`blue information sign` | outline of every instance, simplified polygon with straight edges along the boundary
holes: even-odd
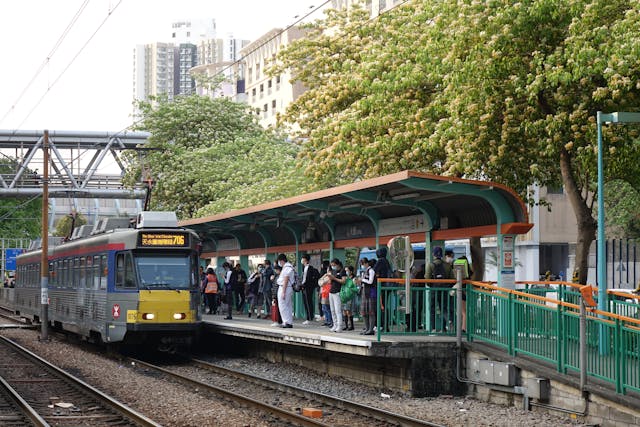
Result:
[[[16,270],[16,257],[22,253],[23,253],[24,249],[6,249],[5,252],[5,270],[9,271],[13,271]]]

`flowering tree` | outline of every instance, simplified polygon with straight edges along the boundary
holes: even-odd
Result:
[[[258,125],[246,106],[221,98],[213,99],[195,95],[170,101],[161,99],[156,103],[140,102],[141,120],[136,128],[151,132],[144,156],[129,154],[130,165],[127,170],[126,179],[129,184],[141,180],[146,173],[155,182],[151,199],[152,209],[173,210],[182,218],[211,214],[248,206],[297,194],[306,190],[309,180],[297,172],[295,161],[298,149],[273,131],[263,129]]]
[[[301,158],[312,160],[307,163],[307,175],[325,185],[388,173],[409,168],[443,174],[493,180],[509,185],[526,198],[529,185],[563,185],[575,213],[578,226],[576,262],[582,284],[586,281],[588,252],[597,230],[593,215],[596,169],[596,111],[637,111],[640,107],[640,3],[636,0],[531,0],[514,3],[509,1],[409,2],[371,21],[363,11],[331,11],[323,22],[312,24],[308,39],[293,42],[279,57],[274,73],[290,67],[296,77],[310,89],[288,109],[282,121],[300,123],[303,138]],[[607,130],[606,179],[622,179],[639,189],[637,166],[640,156],[638,146],[628,142],[637,137],[637,131],[630,126],[625,132]]]

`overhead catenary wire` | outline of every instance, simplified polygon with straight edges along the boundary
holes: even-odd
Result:
[[[20,93],[7,111],[0,120],[0,125],[15,108],[40,74],[44,69],[59,48],[70,31],[82,14],[89,2],[89,0],[85,0],[76,12],[69,23],[60,36],[50,51],[40,65],[30,80]]]
[[[124,0],[119,0],[117,4],[107,13],[107,15],[85,42],[69,62],[53,81],[49,85],[43,94],[14,131],[14,134],[26,121],[39,106],[49,92],[62,77],[75,61],[107,21],[112,14]]]

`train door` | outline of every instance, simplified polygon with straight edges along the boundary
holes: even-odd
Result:
[[[107,342],[118,342],[123,340],[126,332],[127,324],[127,314],[129,311],[133,312],[137,311],[138,291],[136,277],[134,271],[133,257],[130,251],[123,251],[115,254],[115,282],[114,291],[110,293],[110,297],[107,301],[106,314],[108,328],[107,333]]]

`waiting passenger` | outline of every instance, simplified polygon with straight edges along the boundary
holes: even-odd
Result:
[[[325,274],[320,278],[318,282],[320,287],[320,298],[319,298],[324,319],[323,325],[328,327],[333,328],[333,320],[331,315],[330,302],[329,297],[331,285],[331,280],[327,274]]]
[[[329,297],[332,318],[334,324],[331,330],[334,332],[342,332],[342,306],[340,296],[340,290],[346,279],[342,263],[339,259],[335,258],[331,262],[331,270],[327,273],[331,281],[331,285]]]
[[[341,299],[343,314],[343,325],[342,330],[354,330],[353,316],[354,308],[358,306],[355,305],[355,297],[357,293],[356,289],[356,285],[354,281],[355,277],[354,266],[347,266],[345,269],[345,283],[341,290]],[[343,299],[342,295],[346,293],[344,291],[348,293]]]
[[[214,272],[213,268],[208,268],[206,272],[205,283],[205,292],[206,304],[205,313],[217,314],[218,304],[218,293],[219,285],[217,277]]]
[[[375,272],[374,268],[376,263],[376,259],[367,260],[368,265],[361,279],[361,314],[364,320],[365,328],[361,333],[363,335],[373,335],[376,322],[376,314],[377,286],[375,280]]]
[[[262,272],[262,290],[265,307],[264,313],[265,313],[263,318],[266,319],[270,317],[271,310],[273,281],[274,271],[271,264],[271,260],[265,259],[264,264],[265,266]]]
[[[271,303],[270,310],[272,323],[271,326],[277,326],[282,325],[282,320],[278,304],[278,279],[282,271],[282,267],[277,263],[272,270],[274,273],[271,277],[272,286],[270,299]]]
[[[224,284],[225,300],[227,304],[227,316],[224,318],[227,320],[232,320],[233,298],[233,293],[232,291],[234,283],[234,277],[231,266],[229,262],[224,262],[223,267],[225,271],[224,280]]]
[[[259,263],[257,270],[249,277],[248,281],[247,294],[247,298],[249,306],[249,310],[248,317],[250,318],[254,312],[257,306],[259,311],[255,314],[259,318],[260,307],[263,305],[262,284],[262,275],[263,265]]]
[[[282,271],[278,278],[278,287],[277,296],[279,309],[282,320],[282,328],[293,328],[293,286],[295,282],[295,272],[293,266],[287,259],[286,254],[279,254],[277,260],[278,263],[282,269]]]
[[[244,310],[246,299],[245,301],[245,297],[247,290],[245,286],[247,283],[247,276],[246,272],[242,268],[239,263],[234,266],[234,271],[236,275],[236,282],[233,290],[235,298],[236,309],[239,314],[242,314]]]

